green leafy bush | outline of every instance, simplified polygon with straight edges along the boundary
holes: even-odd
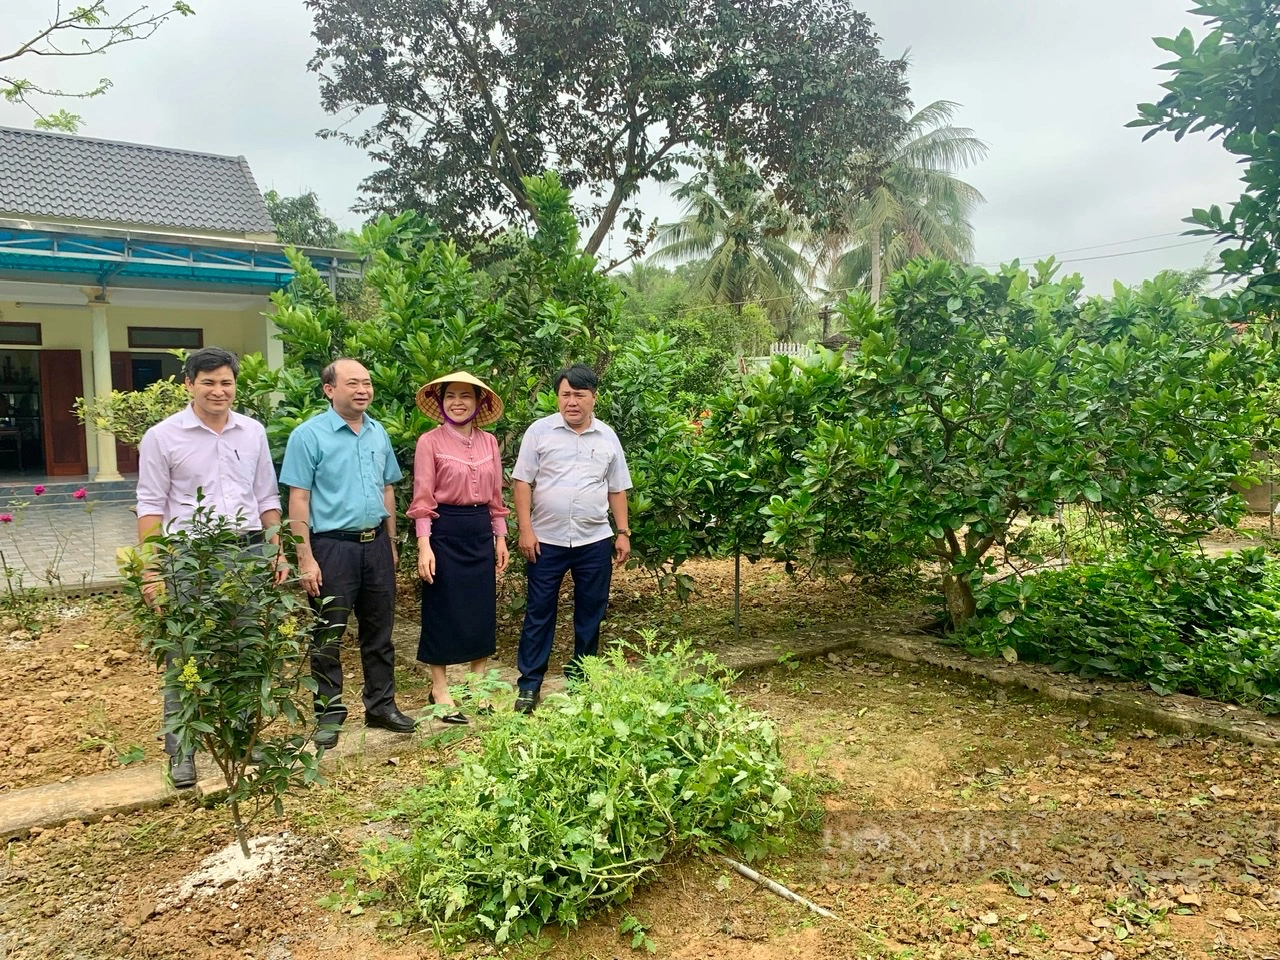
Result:
[[[1261,345],[1198,311],[1171,276],[1082,302],[1079,276],[1056,280],[1052,259],[1027,272],[1014,263],[995,273],[940,261],[914,261],[892,277],[878,306],[859,293],[839,307],[856,345],[846,363],[822,353],[799,369],[774,362],[769,393],[757,410],[728,411],[725,435],[742,434],[721,459],[744,476],[728,492],[770,496],[768,540],[776,551],[817,552],[852,542],[860,558],[924,549],[938,561],[949,618],[960,626],[976,613],[974,590],[996,571],[995,545],[1007,542],[1016,524],[1053,515],[1059,502],[1106,512],[1125,540],[1159,547],[1237,520],[1243,506],[1229,486],[1249,469],[1250,446],[1265,413],[1256,392],[1270,371]],[[781,460],[764,444],[755,459],[743,456],[768,429],[788,439]],[[805,410],[792,412],[790,395],[815,394]],[[759,482],[782,469],[802,482]]]
[[[196,509],[188,531],[159,531],[125,557],[122,572],[132,620],[156,663],[164,672],[164,684],[178,694],[178,710],[166,720],[166,731],[177,735],[181,752],[203,749],[221,772],[228,789],[226,800],[242,852],[249,857],[247,828],[259,814],[283,811],[283,797],[291,788],[320,783],[319,757],[308,749],[315,682],[309,674],[307,652],[312,613],[302,592],[275,586],[274,545],[247,545],[237,533],[238,522],[216,512],[198,492]],[[148,588],[156,577],[165,585],[153,603],[148,598]]]
[[[1270,713],[1280,713],[1280,562],[1266,559],[1257,548],[1215,560],[1194,554],[1154,554],[1043,572],[1016,582],[989,583],[979,594],[978,614],[960,638],[970,652],[996,656],[1010,647],[1022,659],[1041,662],[1086,675],[1115,677],[1145,682],[1158,693],[1182,692],[1250,705]]]
[[[137,446],[148,429],[152,426],[184,408],[190,401],[190,396],[183,383],[173,378],[155,381],[145,389],[137,391],[113,391],[106,397],[89,397],[77,398],[74,411],[81,422],[98,430],[112,433],[120,443]]]
[[[630,506],[634,565],[642,565],[653,573],[661,590],[673,589],[681,600],[688,598],[693,582],[678,569],[686,560],[709,552],[707,522],[715,463],[701,446],[694,418],[697,412],[689,407],[688,398],[673,392],[672,386],[690,373],[686,354],[671,337],[659,333],[640,336],[628,342],[613,358],[597,411],[618,433],[624,445],[634,486]]]
[[[714,675],[714,658],[694,656],[686,644],[628,666],[620,649],[585,664],[586,674],[569,695],[550,696],[533,719],[503,713],[443,781],[413,792],[403,803],[413,822],[413,837],[366,850],[365,866],[372,881],[386,880],[405,904],[405,912],[450,934],[491,936],[498,943],[538,932],[548,922],[573,925],[596,910],[627,899],[636,885],[667,859],[683,852],[735,847],[749,860],[778,845],[772,833],[791,817],[793,807],[772,722],[733,702]]]

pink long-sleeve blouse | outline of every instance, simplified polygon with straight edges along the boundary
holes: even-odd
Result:
[[[413,497],[406,515],[415,520],[417,537],[429,536],[440,503],[465,506],[487,504],[494,536],[505,537],[507,533],[506,518],[510,512],[502,500],[502,469],[499,449],[494,435],[474,428],[469,437],[447,423],[422,434],[416,446],[414,468]]]

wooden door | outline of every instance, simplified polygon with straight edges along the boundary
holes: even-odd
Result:
[[[133,391],[132,358],[130,353],[117,351],[111,353],[111,366],[112,388],[118,391]],[[138,469],[138,452],[136,447],[117,441],[116,450],[118,469],[121,473],[136,473]]]
[[[83,376],[80,350],[40,350],[39,355],[42,421],[46,472],[49,476],[77,476],[88,474],[86,432],[73,411],[75,401],[83,392]]]

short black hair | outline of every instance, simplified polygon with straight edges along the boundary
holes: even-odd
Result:
[[[212,371],[225,367],[230,367],[233,377],[238,377],[240,366],[238,358],[235,354],[222,348],[210,346],[199,349],[189,354],[186,358],[183,369],[185,379],[194,382],[198,374]]]
[[[589,390],[596,393],[599,383],[598,376],[590,367],[580,364],[575,364],[557,371],[553,379],[553,389],[558,393],[563,381],[567,380],[572,388],[578,390]]]

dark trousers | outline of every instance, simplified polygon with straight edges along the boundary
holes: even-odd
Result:
[[[576,548],[541,544],[539,560],[527,565],[527,597],[525,617],[518,648],[519,690],[536,691],[542,684],[550,657],[556,626],[558,598],[565,573],[572,572],[574,588],[574,653],[564,670],[567,676],[576,676],[578,663],[583,657],[597,655],[601,622],[606,612],[612,572],[613,547],[611,538]]]
[[[364,679],[363,701],[366,712],[384,712],[394,706],[394,649],[391,638],[396,594],[395,574],[390,539],[382,529],[376,538],[368,543],[331,539],[313,534],[310,545],[321,572],[321,596],[311,601],[318,618],[311,649],[311,671],[316,683],[315,710],[326,722],[341,723],[348,712],[342,701],[343,677],[340,657],[341,641],[351,613],[355,613]]]
[[[188,575],[183,576],[170,576],[166,578],[166,590],[187,602],[197,599],[197,580]],[[163,692],[164,718],[166,728],[171,717],[181,710],[181,700],[177,689],[166,685]],[[255,532],[241,536],[241,548],[247,555],[249,551],[259,551],[263,549],[264,539],[262,532]],[[164,750],[171,757],[179,757],[179,742],[176,735],[166,731],[164,735]],[[277,589],[264,570],[264,578],[259,587],[264,590]],[[165,667],[171,667],[175,656],[169,653],[166,657]],[[204,586],[210,591],[216,584],[216,579],[212,579]],[[179,540],[178,550],[181,554],[183,549]],[[276,548],[271,545],[268,549],[273,552]]]

